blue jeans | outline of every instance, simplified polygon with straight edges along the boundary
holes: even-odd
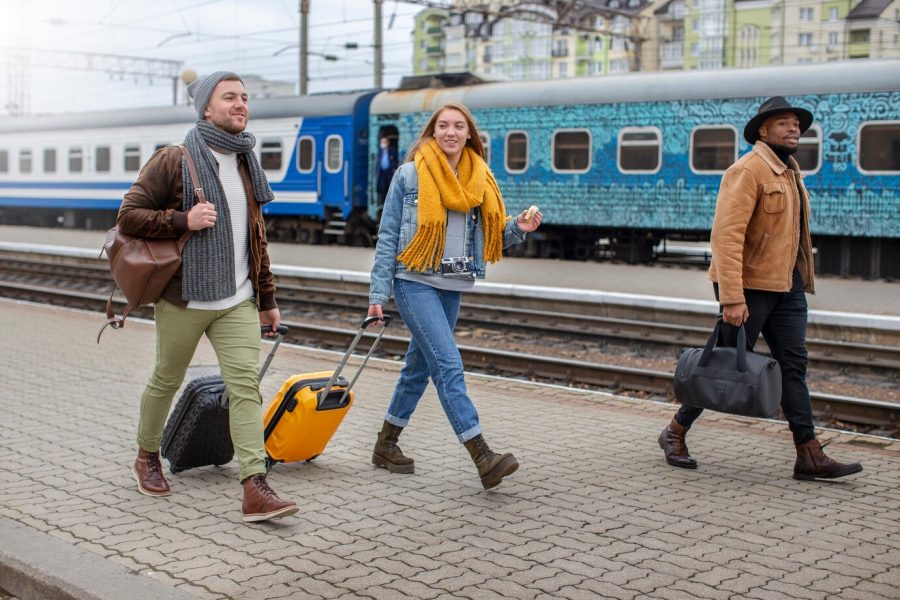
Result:
[[[796,269],[793,274],[792,290],[786,293],[744,289],[744,294],[750,315],[745,325],[748,349],[752,350],[760,332],[780,366],[782,374],[782,393],[781,408],[789,425],[795,444],[801,444],[816,438],[810,398],[806,382],[806,374],[808,361],[805,336],[806,332],[808,307],[801,277]],[[683,426],[688,427],[702,414],[704,409],[682,405],[674,419]],[[739,328],[723,323],[720,333],[719,346],[736,346]],[[714,285],[714,292],[718,300],[718,286]]]
[[[476,409],[467,393],[462,360],[453,335],[460,307],[461,293],[437,289],[417,282],[396,279],[394,283],[395,300],[401,316],[412,335],[402,370],[385,417],[386,422],[405,428],[428,384],[429,376],[433,381],[443,408],[461,444],[482,433]]]

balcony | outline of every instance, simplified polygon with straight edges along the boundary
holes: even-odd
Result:
[[[445,52],[441,45],[433,45],[425,47],[425,53],[430,56],[437,55],[441,55]]]
[[[684,45],[682,41],[676,42],[664,42],[660,44],[659,56],[660,60],[660,68],[665,69],[679,69],[684,67]]]
[[[551,51],[551,57],[558,58],[567,57],[569,54],[568,48],[553,48]]]

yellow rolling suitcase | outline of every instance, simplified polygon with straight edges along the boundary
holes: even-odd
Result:
[[[352,342],[342,358],[336,370],[293,375],[286,380],[268,408],[264,417],[264,435],[268,469],[278,462],[311,461],[321,454],[344,418],[355,398],[352,388],[378,344],[390,320],[390,316],[384,315],[381,329],[352,380],[348,382],[340,373],[368,327],[378,321],[377,317],[369,317],[364,320]]]

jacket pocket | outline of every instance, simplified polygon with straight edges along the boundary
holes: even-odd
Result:
[[[763,183],[763,208],[766,213],[780,213],[785,210],[786,202],[786,193],[785,184],[780,182]]]
[[[770,237],[770,233],[764,233],[762,238],[759,243],[746,260],[746,264],[749,266],[753,266],[757,264],[759,260],[763,257]]]

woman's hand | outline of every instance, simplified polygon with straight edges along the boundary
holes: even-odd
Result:
[[[370,304],[368,310],[367,317],[377,316],[380,322],[383,318],[382,305],[378,304]]]
[[[516,216],[516,223],[520,230],[527,233],[535,231],[540,226],[543,216],[539,209],[537,207],[533,207],[522,212]]]

